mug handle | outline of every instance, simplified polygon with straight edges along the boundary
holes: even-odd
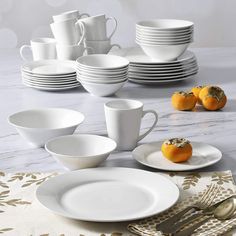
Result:
[[[112,44],[110,50],[109,50],[110,52],[113,47],[118,47],[118,49],[121,49],[121,46],[118,44]]]
[[[87,55],[89,55],[88,49],[92,50],[91,51],[91,54],[94,54],[94,49],[91,47],[84,47],[84,52],[87,51]]]
[[[139,136],[138,141],[142,140],[142,139],[148,135],[155,127],[158,121],[158,113],[157,115],[156,111],[152,110],[145,110],[147,111],[143,111],[142,119],[146,114],[150,113],[154,115],[155,117],[154,123],[153,124],[148,131],[147,131],[143,134]]]
[[[79,15],[79,18],[83,18],[82,17],[85,16],[84,18],[89,17],[91,16],[87,13],[82,13],[84,14]]]
[[[107,19],[106,17],[106,23],[110,20],[112,20],[114,22],[115,26],[111,34],[108,38],[108,39],[112,39],[111,38],[114,34],[117,28],[117,22],[116,18],[112,17],[108,17]]]
[[[76,44],[79,45],[83,42],[85,35],[85,27],[83,22],[78,21],[75,23],[77,27],[78,24],[81,30],[82,34],[80,41]]]
[[[32,52],[32,49],[30,45],[23,45],[22,47],[21,45],[20,52],[21,57],[24,61],[28,61],[23,54],[23,51],[27,48],[29,48]]]

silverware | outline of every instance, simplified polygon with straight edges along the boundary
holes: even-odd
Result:
[[[231,218],[235,216],[236,208],[236,196],[232,196],[218,203],[211,207],[212,212],[210,216],[191,226],[186,229],[183,230],[176,233],[171,234],[169,235],[176,236],[187,236],[192,235],[193,232],[202,225],[206,223],[209,219],[213,218],[213,217],[219,220],[226,220]],[[213,209],[214,206],[214,211]]]
[[[171,233],[176,232],[176,228],[175,226],[178,221],[188,212],[191,210],[199,211],[204,209],[210,206],[214,197],[218,190],[218,186],[214,185],[211,185],[207,190],[198,203],[194,204],[195,205],[190,206],[179,212],[173,216],[162,222],[156,225],[156,229],[159,231],[161,231],[164,233]],[[212,199],[208,196],[212,196],[213,197]]]
[[[179,222],[172,224],[174,225],[169,225],[169,227],[161,231],[165,234],[172,234],[176,232],[186,225],[197,219],[202,216],[207,215],[212,215],[216,209],[217,208],[226,201],[232,199],[236,199],[236,196],[234,195],[233,195],[221,201],[216,203],[217,204],[212,205],[209,207],[202,209],[201,208],[201,212],[195,214]]]

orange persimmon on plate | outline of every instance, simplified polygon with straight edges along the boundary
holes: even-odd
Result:
[[[175,138],[171,139],[164,141],[161,147],[161,150],[164,156],[171,161],[176,163],[183,162],[187,161],[192,155],[192,147],[189,141],[183,138]]]
[[[202,104],[205,109],[213,111],[221,109],[226,105],[227,99],[227,98],[224,92],[220,87],[216,86],[207,86],[202,89],[201,90],[199,94],[199,99],[201,100]]]
[[[179,91],[181,92],[176,92],[173,94],[171,99],[173,107],[178,110],[183,111],[191,110],[195,107],[197,100],[198,99],[194,96],[193,92],[189,92]]]

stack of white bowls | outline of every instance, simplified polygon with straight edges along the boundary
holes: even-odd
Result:
[[[193,40],[194,25],[191,21],[168,19],[157,19],[155,20],[141,21],[136,24],[136,43],[140,45],[140,46],[146,54],[154,60],[162,62],[167,61],[176,60],[179,56],[183,54]]]
[[[122,57],[112,55],[96,54],[91,55],[83,56],[76,60],[77,78],[85,89],[86,90],[93,95],[98,96],[107,96],[111,95],[115,93],[125,84],[127,80],[129,61]]]

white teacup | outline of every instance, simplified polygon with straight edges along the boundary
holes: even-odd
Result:
[[[77,19],[69,19],[63,21],[57,22],[50,24],[51,29],[55,38],[59,44],[65,44],[70,45],[81,44],[83,40],[85,35],[85,31],[83,25],[79,23]]]
[[[59,60],[76,60],[78,57],[83,56],[83,55],[86,50],[88,55],[88,49],[89,49],[93,50],[91,48],[85,47],[82,45],[70,45],[58,44],[56,45],[57,51],[57,56]]]
[[[88,40],[106,40],[111,38],[115,32],[117,28],[117,21],[114,17],[110,17],[106,18],[105,15],[97,15],[99,16],[95,16],[84,18],[79,20],[84,26],[86,32],[85,33],[85,38]],[[112,20],[114,23],[114,28],[109,37],[107,37],[107,25],[106,25],[109,20]]]
[[[107,102],[104,106],[106,122],[108,134],[109,137],[115,141],[116,141],[118,150],[133,150],[137,146],[137,142],[144,138],[147,135],[154,129],[158,121],[158,117],[157,113],[153,110],[149,110],[143,111],[143,105],[140,101],[134,100],[115,100]],[[154,122],[150,129],[143,134],[139,135],[141,124],[141,120],[147,113],[152,113],[155,117]]]
[[[85,17],[89,17],[90,15],[86,13],[80,14],[78,10],[73,10],[71,11],[67,11],[57,15],[53,16],[53,21],[56,22],[64,21],[70,19],[77,19],[77,20],[85,16]]]
[[[89,47],[93,49],[94,50],[88,53],[90,54],[106,54],[114,47],[118,47],[120,50],[121,46],[118,44],[111,44],[110,38],[109,40],[92,40],[94,41],[85,40],[84,43],[86,47]]]
[[[53,38],[35,38],[37,39],[33,39],[30,41],[30,45],[23,45],[20,49],[20,54],[23,60],[28,61],[28,59],[24,56],[24,52],[26,48],[28,48],[32,51],[33,59],[34,60],[40,60],[55,59],[57,58],[56,49],[56,40]]]

